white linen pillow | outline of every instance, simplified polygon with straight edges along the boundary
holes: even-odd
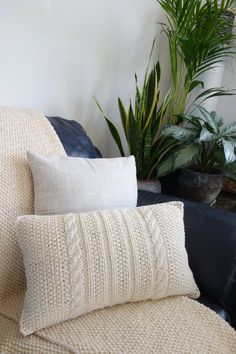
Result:
[[[34,212],[39,215],[60,214],[79,212],[85,212],[104,209],[130,207],[135,207],[137,204],[137,184],[135,160],[133,156],[117,158],[100,158],[96,159],[52,156],[43,156],[33,152],[27,152],[27,155],[33,175],[35,200],[34,205]]]
[[[99,211],[87,213],[50,216],[23,216],[17,219],[17,234],[24,261],[27,283],[27,287],[23,310],[20,323],[21,332],[26,335],[30,334],[38,330],[81,315],[94,310],[122,303],[155,299],[178,295],[188,295],[193,298],[199,297],[199,292],[188,264],[188,259],[185,244],[183,216],[183,205],[179,202],[161,204],[137,208]]]

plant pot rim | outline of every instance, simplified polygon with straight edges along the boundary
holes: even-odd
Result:
[[[195,174],[199,174],[207,176],[223,177],[223,176],[222,172],[218,171],[217,171],[214,173],[206,173],[193,168],[185,168],[182,170],[185,170]]]

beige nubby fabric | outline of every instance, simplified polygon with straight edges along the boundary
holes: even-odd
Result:
[[[26,150],[35,150],[44,154],[54,154],[65,155],[64,150],[50,124],[42,114],[32,110],[21,110],[3,107],[0,107],[0,300],[21,289],[24,285],[24,272],[21,253],[14,232],[14,228],[16,217],[20,215],[29,214],[33,213],[33,186],[30,169],[26,157]]]
[[[183,205],[180,201],[138,208],[111,210],[61,216],[26,216],[20,217],[17,226],[17,235],[23,255],[27,282],[27,288],[24,307],[21,322],[21,330],[23,334],[30,334],[38,330],[98,309],[117,304],[148,299],[158,299],[169,296],[178,295],[188,295],[194,298],[199,297],[199,292],[188,264],[188,260],[185,245],[183,217]]]
[[[34,182],[35,202],[35,214],[41,215],[74,213],[77,212],[87,212],[96,210],[120,208],[136,207],[137,203],[137,184],[135,160],[133,156],[117,158],[99,158],[95,159],[71,157],[45,156],[32,152],[28,152],[27,155],[32,170]]]
[[[13,354],[71,353],[78,354],[116,354],[120,353],[129,354],[236,354],[236,333],[227,323],[214,312],[194,300],[181,296],[171,297],[160,300],[154,300],[124,304],[106,308],[102,310],[97,310],[90,313],[37,332],[29,336],[23,337],[16,325],[19,321],[24,294],[15,298],[10,299],[1,310],[8,318],[0,317],[0,353]]]
[[[24,294],[20,294],[0,301],[0,354],[7,354],[66,354],[70,353],[79,354],[167,354],[236,354],[236,335],[234,330],[223,320],[211,310],[188,298],[179,296],[162,300],[131,303],[95,311],[77,318],[43,330],[26,337],[21,334],[19,328],[19,321],[23,305]],[[31,175],[25,159],[26,149],[52,154],[63,153],[60,143],[43,116],[32,111],[22,111],[5,108],[0,108],[0,239],[1,243],[0,252],[0,298],[22,287],[18,274],[23,278],[22,265],[18,247],[12,231],[15,216],[33,211],[32,184]],[[29,186],[30,191],[24,195]]]

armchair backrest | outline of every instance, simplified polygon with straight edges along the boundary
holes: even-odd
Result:
[[[32,150],[44,154],[52,154],[65,155],[64,150],[57,136],[46,118],[41,114],[32,110],[24,110],[0,107],[0,300],[4,299],[12,294],[17,292],[24,287],[24,272],[21,254],[15,235],[15,221],[17,216],[27,214],[32,214],[33,210],[33,186],[31,173],[26,158],[26,150]]]

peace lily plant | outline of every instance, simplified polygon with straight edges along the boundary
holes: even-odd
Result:
[[[198,107],[199,115],[188,115],[182,114],[177,116],[178,120],[183,125],[167,125],[162,129],[161,136],[171,143],[175,142],[171,152],[159,165],[157,169],[157,177],[164,176],[184,167],[192,167],[200,172],[210,174],[220,173],[235,180],[236,178],[236,122],[224,125],[223,119],[214,112],[208,112],[204,107]]]

